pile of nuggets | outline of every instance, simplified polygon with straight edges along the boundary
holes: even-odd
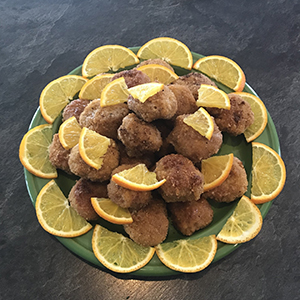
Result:
[[[50,149],[50,160],[55,167],[64,171],[81,177],[72,188],[69,195],[70,204],[81,216],[90,221],[99,218],[91,204],[91,197],[109,198],[120,207],[128,208],[133,218],[133,223],[124,225],[124,229],[133,241],[144,246],[154,246],[164,241],[168,233],[169,220],[179,232],[187,236],[209,225],[213,219],[213,211],[207,199],[212,199],[219,202],[231,202],[242,196],[246,192],[248,184],[246,172],[241,161],[235,157],[231,171],[227,179],[221,185],[206,192],[203,191],[204,180],[201,170],[201,161],[217,153],[223,142],[222,130],[237,137],[255,120],[249,104],[235,94],[229,94],[231,109],[206,108],[214,119],[214,131],[210,141],[184,122],[184,118],[198,110],[196,102],[201,84],[217,85],[203,74],[191,72],[164,86],[163,90],[149,98],[143,103],[129,95],[127,103],[101,107],[99,99],[89,101],[82,99],[73,100],[63,110],[63,122],[74,115],[82,127],[86,127],[111,139],[111,143],[104,157],[103,166],[97,170],[86,164],[81,157],[77,145],[70,150],[65,150],[60,143],[58,133],[54,135]],[[143,162],[150,170],[155,172],[158,180],[166,179],[165,183],[156,191],[134,191],[120,186],[111,180],[111,175],[130,168]],[[150,82],[150,78],[139,70],[133,69],[116,73],[111,80],[124,76],[128,88]],[[152,59],[141,63],[138,67],[145,64],[160,64],[174,71],[170,65],[159,59]]]

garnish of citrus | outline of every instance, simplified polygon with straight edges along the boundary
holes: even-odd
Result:
[[[49,154],[48,149],[51,143],[52,139],[52,125],[48,124],[44,124],[33,128],[26,133],[23,138],[20,145],[19,152],[19,157],[22,164],[29,172],[38,177],[51,179],[57,177],[57,173],[56,169],[49,160]]]
[[[123,46],[117,45],[105,45],[95,49],[87,55],[83,63],[82,68],[82,76],[87,77],[91,77],[103,73],[110,71],[115,72],[122,68],[140,63],[138,57],[129,49]]]
[[[252,239],[260,232],[262,225],[262,216],[260,211],[254,203],[246,196],[242,196],[237,205],[233,213],[228,219],[223,227],[217,236],[217,240],[225,243],[232,244],[243,243],[248,241]]]
[[[230,108],[230,100],[227,94],[221,90],[213,86],[209,85],[201,84],[201,86],[199,90],[198,91],[198,99],[196,103],[199,107],[213,107],[225,109],[229,110]]]
[[[156,173],[150,172],[144,164],[139,164],[134,167],[117,173],[112,176],[112,180],[119,185],[128,189],[138,191],[150,191],[158,188],[165,183],[165,179],[158,181],[156,177]]]
[[[164,66],[155,64],[148,64],[137,68],[137,70],[138,70],[142,72],[148,76],[152,82],[157,81],[164,84],[169,84],[175,80],[178,79],[178,75],[168,68]]]
[[[137,54],[138,57],[145,60],[150,59],[159,58],[164,60],[168,63],[177,66],[187,69],[191,69],[193,64],[193,60],[192,55],[188,47],[183,43],[175,39],[167,37],[159,37],[149,41],[140,48]]]
[[[233,162],[234,155],[231,153],[231,154],[219,156],[213,156],[207,159],[202,160],[201,165],[201,171],[204,177],[204,192],[214,188],[222,184],[227,178],[231,170]]]
[[[62,192],[54,180],[50,180],[42,189],[38,195],[35,206],[36,206],[36,212],[38,220],[42,227],[48,232],[54,235],[62,237],[76,237],[84,234],[89,231],[92,227],[92,225],[79,215],[69,204],[68,199],[64,196]]]
[[[207,56],[199,59],[193,66],[193,68],[201,72],[232,89],[239,92],[243,90],[245,85],[245,75],[243,71],[237,63],[230,59],[223,56],[213,55],[211,56]]]
[[[60,142],[65,149],[67,150],[73,148],[77,143],[78,145],[80,135],[82,129],[77,120],[75,116],[74,116],[64,121],[59,128],[59,132],[58,133]]]
[[[81,131],[79,142],[79,152],[82,159],[90,166],[98,170],[102,167],[103,161],[103,157],[106,153],[110,144],[110,139],[102,135],[101,135],[94,131],[84,127]]]
[[[133,220],[130,213],[128,209],[122,208],[107,198],[102,198],[92,197],[91,200],[92,205],[97,214],[104,219],[112,223],[117,224],[123,225],[124,224],[129,224],[133,222]]]
[[[67,75],[59,78],[49,83],[43,90],[40,96],[40,100],[39,101],[41,113],[43,117],[48,123],[52,124],[56,118],[67,104],[72,100],[75,95],[80,91],[82,87],[88,80],[80,76],[74,75]]]
[[[110,270],[120,273],[127,273],[135,271],[141,268],[147,264],[151,259],[155,253],[155,249],[151,247],[145,247],[137,244],[130,239],[126,237],[119,233],[110,231],[103,227],[97,224],[94,230],[92,240],[92,245],[93,251],[97,259],[106,267]]]
[[[188,125],[190,126],[198,132],[203,136],[210,140],[214,131],[214,124],[212,118],[206,110],[202,107],[199,109],[194,113],[184,118],[183,122]]]
[[[164,84],[155,82],[150,82],[152,83],[147,83],[138,85],[128,89],[129,94],[143,103],[150,97],[163,90],[164,86]]]
[[[126,102],[128,98],[129,95],[126,83],[124,77],[121,77],[115,80],[114,80],[106,85],[102,91],[101,95],[100,106],[103,107],[114,105]]]
[[[284,163],[282,159],[276,151],[265,145],[261,143],[256,142],[252,142],[252,180],[251,195],[251,199],[255,204],[259,204],[271,201],[272,200],[279,195],[283,188],[286,180],[286,169]]]
[[[192,273],[200,271],[207,267],[212,261],[216,253],[217,249],[217,241],[215,235],[211,235],[209,236],[196,239],[176,240],[172,242],[168,242],[160,244],[155,247],[157,255],[163,264],[165,264],[169,268],[181,272]]]

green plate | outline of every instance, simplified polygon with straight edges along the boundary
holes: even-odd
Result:
[[[223,144],[218,154],[227,154],[233,152],[244,164],[248,176],[249,188],[251,185],[252,146],[245,141],[244,136],[232,137],[224,133]],[[103,269],[106,269],[96,258],[93,253],[91,244],[92,230],[82,236],[74,238],[66,238],[56,237],[64,246],[83,259],[88,262]],[[214,218],[212,223],[207,227],[194,233],[191,238],[196,238],[213,234],[217,235],[236,206],[237,201],[227,204],[218,203],[211,201],[210,203],[214,211]],[[137,277],[154,276],[158,277],[182,274],[168,268],[161,263],[156,254],[149,263],[141,269],[130,274],[129,277]],[[269,146],[280,154],[280,148],[277,133],[273,121],[268,113],[268,123],[264,131],[256,140]],[[30,173],[25,168],[25,179],[28,191],[34,206],[36,198],[40,190],[49,180],[36,177]],[[66,196],[67,196],[77,177],[69,175],[61,171],[58,171],[58,177],[56,181]],[[231,245],[218,242],[218,249],[213,262],[217,261],[234,251],[239,245]],[[30,129],[38,125],[46,123],[41,114],[38,108],[28,129]],[[101,219],[98,223],[111,230],[125,234],[122,226],[109,223]],[[172,225],[171,224],[166,242],[182,238],[186,238],[174,229]],[[269,202],[258,206],[261,212],[263,217],[265,217],[270,207],[272,202]],[[57,132],[58,128],[61,123],[61,116],[53,123],[53,133]],[[179,75],[183,75],[191,72],[174,66],[175,72]],[[256,95],[255,92],[247,83],[243,91]],[[73,70],[70,74],[74,74],[81,75],[81,66]],[[232,91],[217,82],[218,87],[228,93]],[[194,62],[203,56],[199,54],[192,52]],[[129,48],[137,53],[139,47]],[[245,195],[249,195],[250,187]]]

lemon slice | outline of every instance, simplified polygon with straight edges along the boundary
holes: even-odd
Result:
[[[98,170],[102,167],[103,161],[103,157],[106,153],[110,144],[110,139],[97,133],[85,127],[81,131],[79,142],[79,152],[82,159],[89,165],[94,168]]]
[[[155,247],[157,255],[163,264],[165,264],[169,268],[181,272],[192,273],[200,271],[207,267],[212,261],[216,253],[217,249],[217,241],[215,235],[211,235],[209,236],[196,239],[178,240],[171,242],[162,243]]]
[[[193,60],[191,52],[185,44],[175,39],[167,37],[159,37],[161,38],[156,38],[149,41],[140,48],[137,54],[138,57],[145,60],[150,59],[159,58],[164,60],[168,63],[177,66],[187,69],[191,69],[193,64]]]
[[[230,59],[223,56],[213,55],[211,56],[207,56],[199,59],[193,66],[194,69],[198,70],[203,73],[234,90],[239,92],[243,90],[246,81],[244,72],[237,63]]]
[[[230,100],[227,94],[221,90],[213,86],[209,85],[201,84],[201,86],[199,90],[198,91],[198,99],[196,102],[199,108],[200,106],[207,107],[212,107],[221,108],[229,110],[230,108]]]
[[[233,244],[242,243],[246,242],[252,239],[258,234],[261,229],[262,225],[262,216],[259,209],[257,207],[248,197],[242,196],[235,209],[217,236],[217,240],[221,241],[225,243]]]
[[[62,123],[59,129],[59,138],[60,142],[62,145],[66,150],[73,148],[77,143],[78,145],[80,134],[82,129],[77,120],[75,116],[73,116]]]
[[[145,247],[137,244],[130,239],[118,233],[110,231],[103,227],[97,224],[94,230],[92,240],[92,245],[93,251],[97,259],[106,267],[111,270],[115,272],[122,273],[127,273],[135,271],[141,268],[147,264],[151,259],[155,253],[155,249],[151,247]]]
[[[158,181],[156,177],[156,173],[150,172],[144,164],[139,164],[134,167],[117,173],[112,176],[112,180],[119,185],[128,189],[138,191],[150,191],[156,189],[165,183],[166,179]]]
[[[38,195],[35,206],[36,206],[36,212],[38,220],[42,227],[48,232],[54,235],[62,237],[74,237],[79,236],[89,231],[92,227],[92,225],[79,215],[69,204],[68,199],[64,196],[62,192],[54,180],[50,180],[42,189]]]
[[[203,136],[210,140],[212,135],[214,131],[214,124],[212,119],[208,112],[203,108],[202,107],[199,109],[194,113],[184,118],[183,121],[186,124],[190,126],[198,132]]]
[[[25,134],[21,142],[19,150],[19,157],[22,164],[29,172],[38,177],[51,179],[57,177],[57,172],[55,167],[51,163],[49,159],[49,154],[48,149],[51,143],[53,133],[52,132],[52,125],[44,124],[45,125],[40,125],[32,129]]]
[[[49,83],[43,90],[40,96],[40,100],[39,101],[41,113],[43,117],[48,123],[52,124],[56,118],[67,104],[69,103],[87,81],[88,80],[80,76],[74,75],[67,75],[59,78]]]
[[[165,85],[161,83],[151,82],[152,83],[147,83],[138,85],[128,89],[129,94],[133,96],[136,99],[143,103],[150,97],[163,90],[164,86]]]
[[[286,180],[286,169],[283,161],[281,157],[274,150],[267,146],[263,144],[256,142],[252,142],[252,180],[251,195],[251,199],[254,203],[259,204],[267,202],[272,200],[279,195],[283,188]]]
[[[202,160],[201,165],[201,173],[203,174],[204,178],[204,184],[203,188],[205,192],[218,186],[222,184],[227,178],[231,170],[233,162],[234,155],[231,152],[231,154],[220,156],[213,156],[207,159]]]

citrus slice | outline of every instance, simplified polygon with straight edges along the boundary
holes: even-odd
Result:
[[[82,129],[77,120],[75,116],[74,116],[64,121],[59,128],[59,132],[58,133],[60,142],[65,149],[67,150],[73,148],[77,143],[78,145],[80,135]]]
[[[110,139],[106,137],[101,135],[94,131],[84,127],[81,132],[79,139],[79,152],[82,159],[89,165],[94,168],[98,170],[102,167],[103,161],[103,156],[105,155],[110,144]]]
[[[227,178],[231,170],[233,162],[234,155],[231,152],[231,154],[219,156],[213,156],[207,159],[202,160],[201,165],[201,173],[203,174],[204,178],[204,192],[216,187],[222,184]]]
[[[208,266],[212,261],[216,253],[217,249],[217,241],[215,235],[210,235],[210,236],[194,239],[180,240],[176,240],[172,242],[168,242],[160,244],[155,247],[157,255],[163,264],[165,264],[169,268],[177,271],[189,273],[197,272],[202,270]]]
[[[91,77],[98,74],[103,73],[110,71],[115,72],[122,68],[140,63],[138,57],[129,49],[123,46],[117,45],[106,45],[95,49],[87,55],[83,63],[82,68],[82,76],[87,77]]]
[[[94,230],[92,240],[92,245],[93,251],[97,259],[106,267],[111,270],[115,272],[122,273],[127,273],[135,271],[141,268],[147,264],[151,259],[155,253],[155,249],[151,247],[145,247],[137,244],[130,239],[126,237],[119,233],[110,231],[103,227],[97,224]]]
[[[212,119],[208,112],[203,108],[202,107],[199,109],[194,113],[184,118],[183,122],[190,126],[198,132],[203,136],[210,140],[212,135],[214,131],[214,124]]]
[[[91,200],[92,205],[97,214],[104,219],[112,223],[117,224],[129,224],[133,222],[133,220],[130,213],[128,209],[122,208],[107,198],[102,198],[92,197]]]
[[[21,142],[19,150],[19,157],[22,164],[29,172],[38,177],[51,179],[57,177],[57,173],[56,169],[49,160],[49,154],[48,149],[51,143],[52,137],[53,136],[52,129],[52,125],[48,124],[44,124],[33,128],[25,134]]]
[[[43,117],[48,123],[52,124],[56,118],[67,104],[69,103],[87,81],[88,80],[80,76],[74,75],[67,75],[59,78],[49,83],[43,90],[40,96],[40,100],[39,101],[41,113]]]
[[[285,183],[286,177],[286,169],[283,161],[279,154],[269,147],[263,144],[256,142],[252,142],[252,180],[251,195],[251,199],[255,204],[259,204],[267,202],[272,200],[279,195],[283,188]]]
[[[103,107],[123,103],[127,101],[129,95],[126,83],[124,77],[121,77],[115,80],[114,80],[106,85],[102,91],[101,95],[100,106]]]
[[[247,142],[250,142],[257,138],[264,130],[266,126],[268,121],[268,117],[266,108],[263,102],[257,97],[249,93],[243,92],[236,92],[235,94],[239,95],[242,99],[249,103],[254,114],[254,123],[247,128],[244,133]]]
[[[112,180],[119,185],[128,189],[138,191],[150,191],[159,188],[166,181],[165,179],[158,181],[156,177],[156,173],[150,172],[147,168],[145,164],[139,164],[134,167],[117,173],[112,176]]]
[[[35,206],[36,206],[36,212],[38,220],[42,227],[48,232],[54,235],[62,237],[74,237],[82,235],[89,231],[93,226],[89,223],[74,210],[69,204],[68,199],[64,196],[62,192],[54,180],[52,180],[46,184],[38,194]]]
[[[145,74],[149,77],[151,81],[157,81],[164,84],[169,84],[175,80],[178,79],[178,75],[168,68],[164,66],[155,64],[148,64],[137,68],[137,69]]]
[[[163,90],[164,86],[164,84],[155,82],[150,82],[152,83],[147,83],[138,85],[128,89],[129,94],[143,103],[150,97]]]
[[[216,87],[209,85],[201,84],[201,86],[199,90],[198,91],[198,99],[196,102],[199,108],[200,106],[207,107],[213,107],[225,109],[229,110],[230,108],[230,100],[227,94],[221,90]]]
[[[207,56],[199,59],[193,66],[193,68],[205,74],[219,82],[238,92],[242,91],[245,85],[245,75],[243,71],[237,63],[230,59],[223,56],[213,55],[211,56]]]
[[[262,225],[262,216],[260,211],[254,203],[246,196],[242,196],[237,205],[233,213],[228,219],[217,236],[217,240],[230,244],[244,243],[252,239],[260,232]]]
[[[114,74],[102,74],[97,76],[96,76],[90,80],[85,83],[81,90],[79,94],[79,98],[82,99],[89,100],[100,99],[101,97],[101,93],[104,88],[110,81]]]
[[[149,41],[140,48],[137,54],[138,57],[145,60],[150,59],[159,58],[164,60],[168,63],[177,66],[187,69],[191,69],[193,64],[193,60],[191,52],[185,44],[175,39],[167,37],[159,37]]]

